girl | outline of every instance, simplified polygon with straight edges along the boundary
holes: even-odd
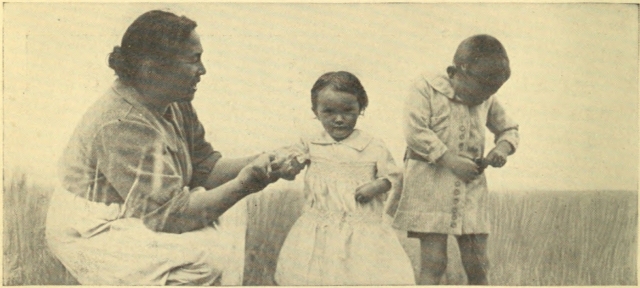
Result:
[[[477,35],[464,40],[459,46],[454,57],[454,65],[447,68],[447,75],[424,76],[417,81],[410,94],[405,107],[405,134],[407,145],[405,160],[404,184],[394,221],[394,227],[409,231],[409,237],[419,238],[421,245],[421,269],[419,284],[424,285],[438,284],[447,264],[446,248],[448,235],[454,235],[458,241],[463,265],[470,284],[487,284],[488,261],[486,251],[489,226],[486,214],[487,184],[482,172],[485,166],[502,167],[506,162],[507,155],[514,153],[519,141],[518,125],[507,116],[502,106],[493,95],[510,77],[509,61],[505,49],[498,40],[488,35]],[[494,134],[496,146],[483,158],[485,138],[485,126]]]
[[[311,91],[312,110],[324,127],[324,131],[302,139],[299,144],[291,146],[289,154],[296,157],[290,162],[294,172],[308,166],[305,178],[306,205],[303,213],[291,229],[281,249],[275,277],[276,282],[280,285],[366,285],[415,284],[412,266],[393,229],[382,222],[384,200],[388,191],[399,186],[401,173],[383,142],[360,130],[354,128],[359,117],[368,104],[367,95],[359,80],[351,73],[341,71],[326,73],[317,80]]]

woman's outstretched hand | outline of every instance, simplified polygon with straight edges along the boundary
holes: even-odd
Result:
[[[254,193],[262,190],[271,183],[275,182],[278,178],[276,174],[271,171],[272,163],[275,159],[274,155],[265,153],[261,155],[242,169],[238,174],[237,179],[245,192],[248,194]]]
[[[280,153],[276,153],[274,158],[271,163],[272,174],[276,177],[281,178],[287,180],[294,180],[297,175],[302,171],[308,162],[300,163],[294,154],[286,153],[288,154]]]

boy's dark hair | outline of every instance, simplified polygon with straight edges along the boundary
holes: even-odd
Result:
[[[320,76],[311,89],[311,94],[312,110],[316,112],[318,95],[320,91],[329,86],[336,91],[348,93],[356,96],[361,112],[364,111],[368,104],[368,97],[365,90],[357,77],[350,72],[342,71],[336,72],[329,72]]]
[[[481,59],[491,59],[496,64],[492,65],[495,69],[488,75],[483,75],[486,81],[491,82],[498,80],[506,81],[510,75],[509,60],[505,49],[498,39],[492,36],[484,34],[472,36],[462,41],[459,45],[455,53],[453,61],[455,66],[459,69],[463,67],[472,67]]]
[[[122,39],[121,46],[114,47],[113,51],[109,56],[109,67],[113,69],[118,76],[120,80],[129,83],[136,80],[137,73],[142,61],[148,58],[152,59],[161,63],[169,63],[179,53],[181,45],[188,39],[191,33],[197,26],[196,22],[184,16],[178,16],[172,13],[158,10],[152,10],[141,15],[129,26]]]

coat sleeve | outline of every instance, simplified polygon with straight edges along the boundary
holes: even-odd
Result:
[[[494,143],[498,143],[504,140],[512,146],[512,153],[515,152],[519,144],[519,125],[506,114],[505,110],[498,100],[497,98],[492,98],[488,113],[486,126],[495,136]]]
[[[435,132],[430,129],[430,123],[432,114],[430,100],[434,92],[433,88],[422,78],[414,83],[407,98],[404,108],[404,134],[408,148],[414,153],[431,163],[435,163],[447,150],[446,146],[438,137]]]

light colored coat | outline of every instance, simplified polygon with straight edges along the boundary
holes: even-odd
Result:
[[[446,151],[451,151],[461,156],[473,159],[484,157],[485,125],[495,136],[495,143],[506,141],[516,150],[519,140],[518,125],[508,117],[497,99],[493,96],[480,105],[471,107],[463,104],[456,98],[448,77],[444,75],[430,76],[424,74],[415,82],[406,101],[404,116],[404,131],[407,144],[407,152],[405,156],[404,179],[403,188],[394,219],[394,227],[412,232],[454,234],[452,235],[489,233],[489,222],[487,218],[487,185],[484,173],[469,183],[462,181],[448,169],[434,164]]]

